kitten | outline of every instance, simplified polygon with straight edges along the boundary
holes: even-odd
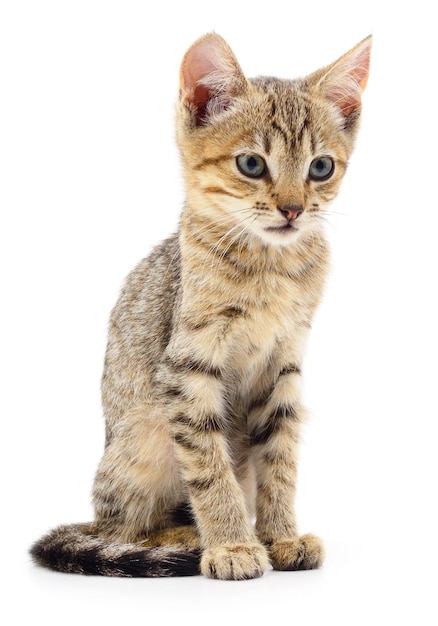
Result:
[[[192,45],[182,59],[176,133],[186,185],[186,202],[178,232],[153,250],[128,277],[112,315],[101,390],[106,421],[106,446],[94,484],[95,522],[57,527],[30,549],[35,562],[59,571],[114,576],[166,576],[202,574],[218,579],[246,579],[260,576],[270,563],[277,570],[316,569],[323,561],[323,544],[313,535],[298,536],[294,511],[297,447],[303,410],[300,400],[300,383],[305,343],[326,277],[329,253],[324,234],[324,213],[329,202],[336,196],[353,148],[361,109],[361,93],[367,82],[371,38],[367,38],[334,63],[302,79],[246,78],[228,44],[217,34],[207,34]]]

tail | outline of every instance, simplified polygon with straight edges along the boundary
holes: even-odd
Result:
[[[191,576],[200,574],[200,549],[191,549],[184,545],[149,547],[141,547],[141,544],[132,544],[110,543],[93,534],[93,524],[63,525],[51,531],[32,546],[30,553],[36,563],[53,570],[62,572],[119,577],[162,577]]]

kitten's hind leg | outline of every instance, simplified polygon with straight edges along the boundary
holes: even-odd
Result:
[[[146,548],[153,547],[176,546],[186,548],[191,550],[196,549],[200,549],[200,537],[195,526],[192,525],[161,529],[149,534],[147,538],[141,545]]]
[[[93,493],[96,518],[103,535],[107,540],[125,543],[138,542],[148,537],[150,532],[182,523],[169,521],[169,511],[174,510],[184,497],[182,480],[179,473],[174,451],[174,441],[164,416],[164,409],[156,403],[151,405],[145,403],[129,409],[113,431],[113,436],[106,448],[96,476]]]

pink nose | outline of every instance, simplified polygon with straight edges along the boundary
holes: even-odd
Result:
[[[305,208],[301,205],[284,205],[286,206],[278,207],[278,209],[287,219],[292,221],[296,219],[303,213],[304,209]]]

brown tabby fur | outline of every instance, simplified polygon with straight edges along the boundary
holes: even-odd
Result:
[[[300,379],[306,341],[327,273],[329,252],[323,228],[326,205],[336,196],[353,147],[368,70],[370,43],[369,37],[335,63],[303,79],[292,81],[269,78],[246,79],[225,40],[212,33],[194,43],[182,60],[176,132],[186,184],[186,202],[178,232],[160,245],[130,274],[111,316],[102,388],[106,425],[106,447],[94,484],[95,522],[57,528],[32,546],[32,554],[36,562],[60,571],[126,576],[154,576],[202,574],[219,579],[242,579],[260,576],[269,564],[280,570],[316,568],[323,562],[323,547],[318,537],[297,534],[294,507],[297,444],[304,411],[300,401]],[[247,154],[261,155],[268,167],[261,177],[250,177],[237,168],[236,157]],[[336,165],[332,176],[322,181],[312,180],[308,171],[313,158],[330,156]]]

